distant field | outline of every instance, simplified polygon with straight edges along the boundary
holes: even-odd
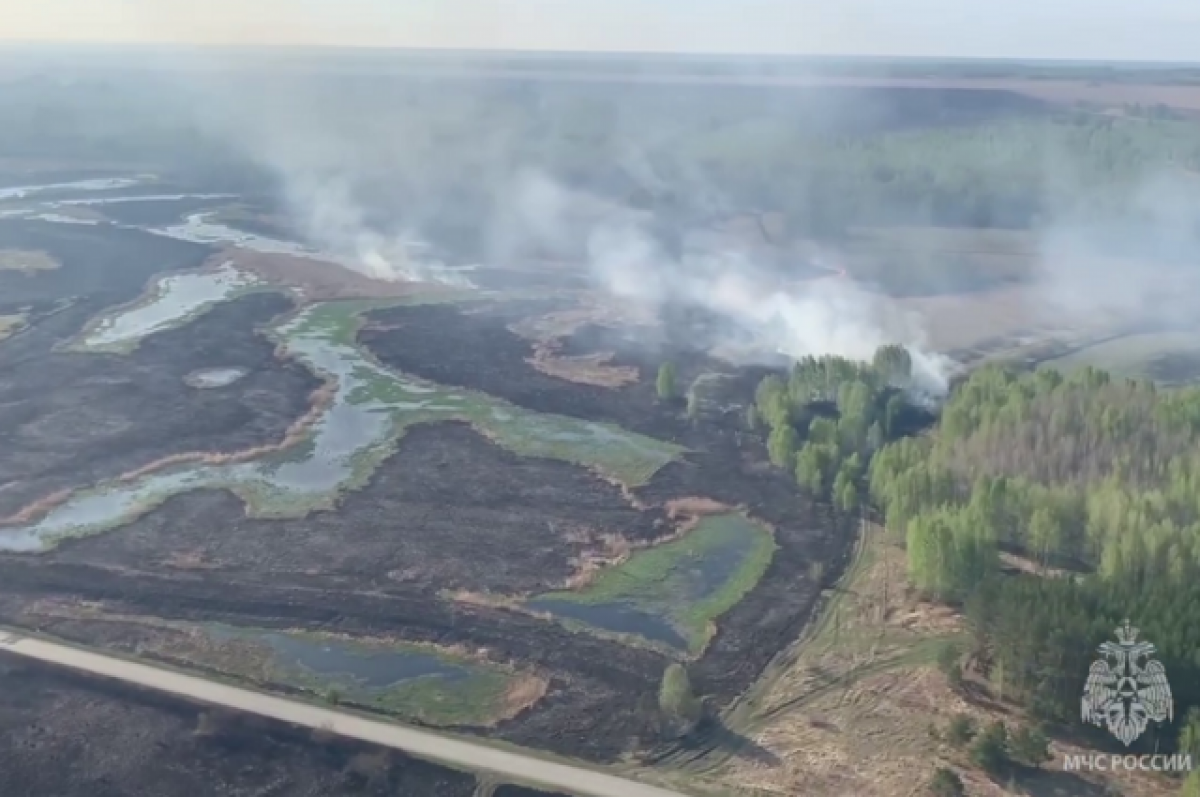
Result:
[[[898,301],[899,307],[919,318],[927,339],[927,344],[938,350],[947,351],[973,348],[990,340],[1019,334],[1037,322],[1031,295],[1021,288],[1003,288],[964,295],[951,295],[903,299]]]
[[[1038,242],[1034,235],[1027,231],[930,227],[895,227],[891,228],[863,228],[853,231],[841,254],[846,272],[857,279],[878,285],[893,295],[931,296],[990,288],[1025,281],[1033,273],[1038,257]]]
[[[840,87],[868,87],[906,89],[959,89],[1005,91],[1018,93],[1048,102],[1067,104],[1162,104],[1175,108],[1200,111],[1200,84],[1163,84],[1128,82],[1105,82],[1101,80],[1012,78],[927,77],[923,78],[820,77],[816,78],[782,78],[783,84]]]
[[[1009,69],[998,68],[983,74],[949,63],[927,65],[920,69],[898,70],[883,66],[872,69],[834,69],[821,74],[810,70],[764,65],[761,60],[733,67],[712,63],[659,63],[648,69],[646,64],[615,61],[582,65],[548,59],[544,62],[430,61],[361,66],[349,72],[455,78],[645,84],[782,87],[806,87],[1002,91],[1013,92],[1051,103],[1163,104],[1180,109],[1200,110],[1200,78],[1195,69],[1118,71],[1100,65],[1085,69],[1047,69],[1031,72],[1014,63]],[[913,76],[892,76],[903,70]]]
[[[1200,379],[1200,332],[1166,332],[1129,335],[1082,349],[1060,358],[1046,361],[1043,366],[1067,370],[1087,366],[1102,368],[1120,376],[1151,379],[1169,385],[1193,383]]]

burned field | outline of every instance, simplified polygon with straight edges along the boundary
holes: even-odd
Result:
[[[635,510],[617,487],[596,478],[581,467],[516,455],[496,445],[463,423],[414,426],[400,441],[396,453],[383,463],[365,487],[346,496],[336,511],[314,513],[305,518],[249,519],[239,500],[225,491],[182,493],[149,514],[117,530],[63,546],[47,558],[56,561],[126,567],[153,572],[174,558],[194,562],[193,569],[284,578],[304,578],[308,584],[349,585],[362,590],[401,586],[434,596],[441,590],[521,595],[563,587],[590,549],[603,549],[602,533],[613,535],[633,544],[646,544],[665,534],[663,512]]]
[[[277,442],[309,406],[309,396],[321,382],[301,368],[276,360],[271,343],[254,331],[256,326],[291,308],[290,301],[278,295],[257,295],[219,306],[189,326],[150,337],[131,356],[44,351],[38,356],[31,352],[0,371],[0,425],[4,430],[4,444],[0,451],[0,511],[8,516],[35,500],[65,489],[109,480],[148,466],[160,459],[189,452],[232,452]],[[189,373],[206,368],[239,368],[248,375],[233,386],[199,391],[185,382]],[[34,326],[27,338],[35,338],[39,330]],[[28,342],[16,337],[11,344]]]
[[[27,328],[0,346],[0,484],[0,515],[10,515],[31,502],[62,490],[115,478],[169,456],[192,451],[234,451],[275,442],[308,406],[308,395],[321,383],[306,371],[275,359],[271,343],[256,333],[256,327],[291,308],[291,302],[280,295],[259,295],[219,306],[187,327],[150,337],[130,356],[62,352],[61,345],[81,331],[91,317],[109,307],[130,302],[142,292],[151,276],[164,270],[193,268],[202,263],[209,250],[130,231],[32,223],[0,229],[0,236],[56,255],[63,267],[26,276],[0,271],[0,291],[8,304],[31,308]],[[219,390],[197,390],[184,382],[188,372],[219,367],[244,369],[249,376],[235,386]]]
[[[566,299],[399,307],[372,313],[371,324],[362,331],[359,339],[381,361],[402,371],[442,384],[468,388],[499,397],[530,410],[612,422],[628,429],[668,440],[687,433],[677,411],[656,400],[654,374],[668,354],[679,362],[681,384],[695,378],[711,363],[703,356],[682,350],[651,352],[643,346],[609,339],[586,328],[580,338],[571,333],[560,341],[562,356],[603,355],[609,367],[631,369],[640,377],[632,383],[613,388],[589,385],[548,374],[536,366],[537,341],[524,337],[513,329],[523,320],[573,307]]]
[[[28,534],[49,523],[41,554],[10,547],[0,558],[0,621],[313,699],[335,695],[343,704],[601,762],[660,745],[659,681],[670,661],[688,660],[698,689],[719,709],[742,692],[807,620],[825,576],[832,577],[852,538],[842,521],[798,495],[790,478],[767,467],[760,443],[709,420],[688,422],[681,407],[656,400],[653,375],[665,353],[610,341],[587,324],[558,340],[530,340],[508,328],[562,307],[562,302],[407,300],[317,302],[297,314],[291,300],[269,289],[224,295],[169,326],[130,331],[113,352],[86,336],[118,332],[171,293],[142,273],[124,291],[85,301],[107,306],[68,323],[51,316],[1,346],[7,390],[4,509],[27,512],[3,533]],[[537,349],[550,343],[560,357],[594,355],[627,375],[620,386],[607,387],[554,376],[537,367]],[[677,350],[681,379],[688,383],[713,365],[706,358]],[[537,602],[555,596],[578,597],[585,619]],[[235,370],[231,383],[198,390],[196,374]],[[653,638],[651,622],[687,630],[674,641]],[[158,459],[195,451],[216,455],[203,462]],[[92,512],[111,513],[96,527],[71,526]],[[313,403],[313,391],[332,374],[337,386]],[[281,441],[292,440],[279,452],[240,456]],[[210,250],[188,247],[184,270]],[[652,586],[664,578],[683,592],[674,596]],[[76,494],[30,506],[63,488]],[[308,433],[288,437],[306,417]]]
[[[269,793],[308,796],[420,794],[432,797],[469,797],[476,793],[476,777],[388,751],[319,737],[280,723],[225,715],[165,696],[59,670],[28,666],[15,659],[0,660],[0,770],[4,771],[7,795],[60,795],[64,797],[133,794],[216,794],[244,797]],[[537,797],[538,792],[517,790],[511,793]]]

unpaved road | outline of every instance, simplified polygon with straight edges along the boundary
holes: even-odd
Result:
[[[104,655],[0,630],[0,651],[71,668],[204,702],[329,732],[402,751],[413,756],[473,771],[482,771],[520,782],[584,797],[686,797],[682,794],[608,775],[451,738],[418,729],[378,721],[223,684],[169,670]]]

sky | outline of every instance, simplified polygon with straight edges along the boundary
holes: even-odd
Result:
[[[1200,61],[1200,2],[1194,0],[643,0],[0,0],[0,40],[71,42],[312,45],[520,50],[872,55],[1103,60]]]

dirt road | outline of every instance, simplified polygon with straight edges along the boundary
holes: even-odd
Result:
[[[378,721],[223,684],[169,670],[104,655],[0,630],[0,651],[124,681],[214,705],[223,706],[396,749],[413,756],[472,771],[478,771],[582,797],[681,797],[685,795],[604,774],[443,736],[414,728]]]

